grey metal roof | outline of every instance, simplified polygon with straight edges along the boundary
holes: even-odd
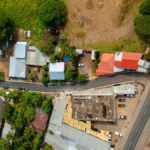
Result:
[[[28,51],[27,54],[27,64],[30,65],[41,66],[46,65],[47,61],[47,57],[44,53],[40,52],[34,52]]]
[[[4,127],[2,132],[2,136],[0,136],[4,139],[6,139],[6,136],[9,131],[13,131],[11,132],[15,133],[15,130],[11,130],[11,125],[6,122],[5,121]],[[9,141],[12,143],[12,140]]]
[[[26,59],[19,59],[14,57],[10,57],[9,73],[9,77],[16,77],[23,78],[27,78],[27,72]]]
[[[7,102],[4,102],[0,97],[0,128],[2,124],[2,112],[5,107],[6,103]]]
[[[56,113],[52,113],[51,120],[51,122],[54,122],[52,123],[58,126],[61,126],[62,124],[62,122],[64,114],[66,107],[67,102],[66,99],[67,99],[66,95],[62,95],[61,97],[58,97],[57,96],[55,105],[53,111],[54,112]]]
[[[35,50],[36,52],[40,52],[40,50],[35,47],[37,46],[29,46],[28,49],[31,50]]]
[[[23,44],[16,44],[15,47],[15,57],[18,58],[26,58],[27,45]]]
[[[148,71],[148,69],[142,66],[138,65],[138,67],[136,71],[139,72],[147,73]]]
[[[64,80],[65,79],[64,76],[64,72],[49,72],[50,80]]]

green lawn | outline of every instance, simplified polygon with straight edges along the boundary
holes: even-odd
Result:
[[[0,0],[0,9],[4,9],[5,10],[7,15],[12,21],[16,27],[25,29],[26,30],[31,30],[32,38],[37,41],[42,39],[43,37],[43,32],[45,27],[41,21],[39,19],[37,14],[38,2],[40,0]]]

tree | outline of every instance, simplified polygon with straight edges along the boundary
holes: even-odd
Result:
[[[142,14],[146,15],[150,15],[150,0],[147,0],[141,4],[139,8],[139,12]]]
[[[6,107],[4,109],[2,113],[2,118],[6,120],[8,123],[11,123],[11,117],[14,111],[14,109],[12,105],[8,103],[6,103]]]
[[[87,75],[81,74],[77,77],[77,81],[85,81],[87,79]]]
[[[9,18],[8,19],[5,13],[3,8],[0,8],[0,42],[6,42],[10,37],[11,32],[13,28],[12,24]]]
[[[41,81],[44,85],[45,84],[49,83],[49,79],[45,77],[42,77]]]
[[[146,54],[145,55],[146,60],[150,61],[150,52]]]
[[[24,114],[24,117],[30,122],[35,119],[35,112],[36,112],[34,107],[28,107]]]
[[[50,62],[53,63],[56,61],[56,58],[54,54],[51,54],[50,57]]]
[[[6,136],[6,138],[8,142],[12,140],[14,136],[14,133],[11,131],[9,131]]]
[[[10,143],[3,139],[0,139],[0,149],[3,150],[10,150],[10,149],[9,146],[10,148]]]
[[[33,97],[32,102],[33,103],[37,105],[41,105],[42,101],[44,101],[46,99],[45,95],[43,95],[40,93],[39,93]]]
[[[73,78],[73,79],[77,79],[76,78],[78,74],[78,70],[77,69],[69,68],[68,68],[65,73],[65,79],[69,80]]]
[[[47,72],[43,71],[42,72],[42,77],[46,77],[47,76]]]
[[[48,24],[46,25],[51,24],[60,24],[65,22],[65,15],[66,7],[65,3],[61,0],[40,0],[40,3],[38,9],[38,14],[43,23]]]
[[[33,149],[35,150],[39,150],[40,145],[42,141],[42,134],[38,133],[37,133],[33,141]]]
[[[1,81],[5,80],[4,73],[2,72],[0,72],[0,81]]]
[[[38,75],[34,72],[31,73],[32,77],[36,78],[37,76]]]
[[[42,67],[46,72],[48,69],[47,65],[43,65]]]
[[[45,143],[44,149],[42,150],[55,150],[51,147],[53,146],[50,144]]]
[[[138,16],[139,15],[135,16],[134,21],[134,30],[138,35],[145,36],[145,37],[150,36],[150,22],[149,24],[150,20],[150,15],[144,15]]]
[[[53,97],[51,95],[46,102],[45,100],[42,104],[42,105],[41,109],[47,114],[51,109],[52,105],[52,101]]]
[[[10,92],[7,96],[7,98],[12,99],[16,98],[15,97],[15,93],[14,92]]]
[[[30,142],[35,135],[35,129],[31,127],[25,127],[25,129],[23,135],[23,139],[28,140],[30,140]]]

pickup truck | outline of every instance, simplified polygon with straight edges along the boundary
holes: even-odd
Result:
[[[118,99],[119,102],[125,102],[125,99]]]
[[[118,104],[118,107],[125,107],[125,104]]]

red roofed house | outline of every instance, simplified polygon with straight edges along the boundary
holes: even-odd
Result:
[[[101,58],[101,60],[99,64],[98,65],[98,69],[96,71],[96,76],[98,76],[108,74],[113,74],[114,72],[114,62],[115,54],[104,53]]]

